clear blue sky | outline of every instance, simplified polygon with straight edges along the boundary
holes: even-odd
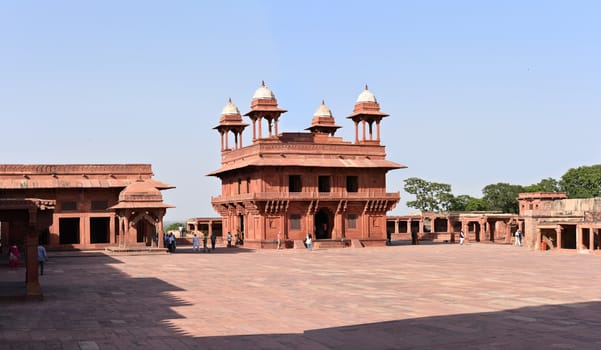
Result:
[[[559,179],[569,168],[601,163],[601,2],[593,1],[122,1],[0,1],[0,163],[151,163],[157,179],[176,185],[176,189],[164,191],[165,201],[178,207],[168,212],[167,221],[199,216],[216,216],[209,199],[220,192],[220,180],[204,175],[220,166],[220,140],[214,127],[229,96],[244,114],[261,79],[274,91],[281,107],[290,111],[281,118],[280,131],[299,131],[310,125],[312,115],[324,98],[342,129],[338,133],[350,142],[354,136],[353,124],[346,119],[366,82],[390,117],[382,123],[382,138],[389,159],[409,167],[388,173],[388,192],[401,191],[402,200],[392,214],[412,212],[404,204],[412,198],[402,191],[404,178],[413,177],[451,184],[453,193],[480,197],[483,186],[499,182],[527,185],[548,177]],[[251,133],[247,130],[244,142],[249,145]]]

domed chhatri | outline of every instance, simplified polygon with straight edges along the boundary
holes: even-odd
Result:
[[[234,149],[242,148],[242,135],[243,131],[248,124],[244,123],[239,110],[232,102],[230,98],[222,111],[219,124],[213,128],[220,132],[221,136],[222,151],[230,150],[228,135],[230,132],[234,134]]]
[[[377,100],[374,94],[368,90],[368,87],[366,83],[364,91],[361,92],[358,97],[356,102],[358,103],[363,102],[370,102],[377,103]]]
[[[119,202],[154,202],[162,204],[163,198],[161,192],[155,187],[150,182],[142,180],[138,180],[124,188],[119,195]]]
[[[255,92],[252,98],[253,100],[260,99],[275,99],[275,96],[271,90],[266,86],[265,85],[264,81],[262,81],[260,86]]]
[[[248,116],[252,121],[253,133],[253,142],[259,139],[263,139],[261,124],[265,123],[268,130],[267,138],[276,138],[278,134],[278,121],[280,116],[287,111],[278,107],[278,103],[273,92],[265,86],[265,82],[263,80],[260,87],[255,92],[252,98],[250,111],[244,114],[244,116]]]
[[[389,115],[380,111],[380,106],[373,93],[370,92],[366,84],[364,91],[360,93],[354,107],[353,114],[352,114],[346,118],[352,119],[355,124],[355,143],[364,143],[379,144],[380,140],[380,121]],[[374,137],[373,133],[374,125],[375,123],[376,134]],[[359,128],[361,127],[361,133],[359,133]]]
[[[323,99],[321,104],[316,111],[313,116],[311,127],[304,129],[310,131],[315,134],[331,134],[333,137],[336,131],[341,126],[335,125],[335,121],[331,111],[325,104],[325,100],[324,102]]]
[[[325,105],[325,101],[323,99],[322,102],[314,114],[313,117],[328,117],[333,118],[331,110]]]
[[[223,109],[221,115],[240,115],[240,112],[238,108],[232,102],[231,97],[228,101],[228,102],[224,108]]]

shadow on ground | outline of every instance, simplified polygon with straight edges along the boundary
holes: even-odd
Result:
[[[121,262],[108,256],[87,258],[75,257],[58,258],[53,262],[52,271],[56,278],[41,279],[46,299],[40,302],[17,302],[0,304],[0,349],[272,349],[506,349],[601,349],[601,303],[596,302],[528,307],[499,312],[477,313],[397,320],[386,322],[309,330],[298,334],[273,334],[218,336],[186,335],[170,324],[169,320],[182,318],[175,308],[190,305],[173,295],[182,289],[156,278],[129,276],[117,268]],[[232,313],[232,324],[237,323],[236,315]]]

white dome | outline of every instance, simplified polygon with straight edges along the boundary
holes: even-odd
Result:
[[[377,103],[377,101],[375,95],[369,91],[367,86],[366,84],[365,89],[358,97],[356,102],[358,103],[361,102],[373,102]]]
[[[240,113],[239,109],[232,103],[231,98],[223,109],[221,114],[224,115],[239,115]]]
[[[252,98],[253,100],[258,99],[275,99],[275,96],[271,90],[265,86],[264,82],[262,82],[261,86],[256,90]]]
[[[333,117],[330,109],[326,106],[324,101],[323,100],[321,104],[316,111],[313,116],[316,117],[328,117],[332,118]]]

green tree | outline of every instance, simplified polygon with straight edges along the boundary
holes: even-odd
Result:
[[[567,194],[568,198],[589,198],[601,196],[601,165],[593,165],[591,166],[584,166],[569,169],[562,177],[560,181],[560,185]]]
[[[486,204],[486,210],[497,210],[506,213],[519,213],[519,205],[517,199],[519,193],[524,192],[523,186],[517,185],[512,185],[505,183],[490,184],[483,188],[483,200]]]
[[[405,204],[409,207],[415,208],[421,211],[432,212],[440,212],[449,210],[453,196],[451,193],[451,185],[447,184],[426,181],[419,178],[413,177],[404,180],[405,184],[403,189],[408,193],[415,195],[416,199],[413,201],[409,201]]]
[[[184,223],[180,222],[175,222],[168,225],[165,230],[166,232],[171,231],[178,231],[180,226],[182,226],[185,230],[186,225]]]
[[[552,178],[548,178],[546,179],[542,179],[539,183],[530,185],[523,188],[525,192],[559,192],[562,190],[559,181]]]
[[[454,197],[451,201],[450,211],[482,211],[486,210],[486,203],[483,199],[477,198],[467,195],[461,195]]]

